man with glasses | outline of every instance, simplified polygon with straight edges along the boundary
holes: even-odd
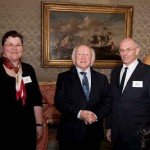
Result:
[[[106,126],[107,126],[108,130],[106,134],[107,140],[112,141],[114,146],[114,150],[138,150],[140,149],[139,145],[139,141],[137,133],[138,130],[146,126],[150,125],[150,66],[143,64],[138,58],[138,57],[140,50],[137,43],[131,38],[126,38],[122,40],[120,44],[119,53],[123,63],[120,67],[114,69],[111,73],[110,82],[112,90],[113,98],[113,102],[112,111],[109,118],[108,118]],[[124,77],[124,82],[123,87],[120,86],[121,82]],[[126,76],[124,75],[124,71],[126,72]]]
[[[91,66],[93,65],[95,58],[95,53],[93,49],[85,45],[81,45],[74,48],[72,55],[72,59],[74,66],[68,71],[59,74],[58,77],[56,86],[55,103],[56,108],[61,112],[61,116],[58,128],[58,132],[57,135],[59,143],[59,150],[100,150],[100,143],[103,138],[104,134],[103,125],[103,120],[108,114],[110,112],[112,99],[111,94],[110,86],[108,80],[106,76],[92,69]]]

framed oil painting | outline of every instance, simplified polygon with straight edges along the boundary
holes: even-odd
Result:
[[[132,37],[132,24],[133,10],[133,6],[123,6],[119,5],[115,6],[105,5],[101,5],[70,3],[63,3],[41,2],[42,18],[42,67],[70,67],[72,64],[71,56],[73,48],[79,45],[83,44],[91,46],[95,51],[96,55],[96,59],[93,67],[98,68],[113,68],[120,64],[121,60],[118,52],[119,42],[121,38],[128,37]]]

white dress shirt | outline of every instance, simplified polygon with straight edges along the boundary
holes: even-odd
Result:
[[[123,91],[127,83],[133,72],[138,64],[139,63],[137,59],[136,60],[132,62],[129,66],[127,66],[124,64],[123,65],[123,66],[120,73],[120,81],[121,83],[122,76],[125,69],[126,68],[124,67],[128,67],[126,76],[123,89],[122,91]]]
[[[86,72],[87,74],[86,75],[88,79],[89,85],[89,91],[91,88],[91,74],[90,67],[86,70],[84,71],[77,67],[76,67],[78,74],[82,85],[82,81],[83,75],[79,72]]]

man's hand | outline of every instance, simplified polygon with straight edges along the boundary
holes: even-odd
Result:
[[[86,110],[81,110],[80,119],[82,119],[85,123],[86,124],[90,124],[96,121],[97,121],[97,117],[93,112]]]
[[[111,142],[111,129],[108,129],[106,133],[106,137],[109,142]]]

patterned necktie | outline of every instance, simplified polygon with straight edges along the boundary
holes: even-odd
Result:
[[[125,67],[125,69],[121,80],[120,87],[120,92],[121,94],[124,86],[124,82],[125,80],[128,67]]]
[[[82,86],[85,94],[87,98],[88,101],[89,99],[89,84],[88,79],[86,75],[88,73],[84,72],[79,72],[83,75],[82,82]]]

